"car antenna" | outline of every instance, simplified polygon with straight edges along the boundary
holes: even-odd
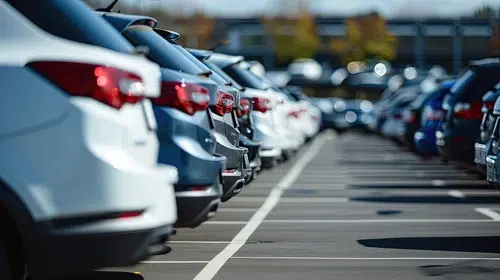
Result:
[[[111,11],[116,4],[117,4],[119,0],[114,0],[113,2],[109,4],[106,8],[102,8],[96,9],[96,11],[101,12],[111,12]]]

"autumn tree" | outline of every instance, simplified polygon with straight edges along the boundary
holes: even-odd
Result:
[[[280,17],[263,19],[264,24],[268,33],[272,38],[277,59],[283,62],[292,60],[298,58],[312,58],[318,49],[320,44],[319,38],[317,35],[315,18],[305,9],[301,9],[297,16],[292,18]]]
[[[346,30],[346,35],[344,38],[331,41],[331,46],[334,52],[339,55],[342,61],[346,64],[351,61],[356,61],[369,59],[394,60],[396,56],[397,40],[388,30],[385,20],[377,13],[374,12],[367,15],[356,16],[348,18],[345,22]]]
[[[485,5],[475,10],[473,16],[474,18],[487,19],[488,19],[494,16],[495,14],[495,12],[493,8]]]
[[[492,55],[496,56],[500,56],[500,21],[498,21],[495,23],[493,35],[491,39]]]

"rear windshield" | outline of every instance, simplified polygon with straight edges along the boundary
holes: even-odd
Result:
[[[261,90],[267,90],[271,86],[264,83],[264,82],[248,70],[244,68],[238,63],[228,67],[223,70],[240,84],[246,87]]]
[[[134,51],[133,46],[126,40],[111,26],[103,19],[94,13],[94,11],[81,1],[71,0],[37,0],[31,1],[5,0],[32,22],[40,28],[49,33],[58,37],[77,42],[102,47],[124,53],[130,53]]]
[[[151,27],[145,26],[134,26],[125,30],[123,34],[133,45],[145,45],[149,47],[148,58],[157,63],[163,68],[173,69],[178,71],[196,75],[206,72],[202,69],[191,60],[181,53],[179,51],[175,45],[166,40],[154,31]]]
[[[228,75],[217,66],[214,64],[206,60],[204,60],[203,63],[215,73],[219,75],[220,77],[229,82],[231,82],[233,87],[239,90],[242,90],[243,88],[243,87]]]

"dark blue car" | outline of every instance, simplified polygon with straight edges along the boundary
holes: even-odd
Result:
[[[435,134],[439,126],[440,121],[442,117],[442,102],[446,94],[447,94],[456,81],[452,80],[441,83],[439,89],[432,93],[429,99],[426,103],[423,109],[421,119],[421,126],[418,131],[414,135],[414,140],[416,147],[417,153],[424,156],[438,156],[438,151],[436,145],[436,139]]]
[[[470,62],[468,69],[457,81],[443,100],[443,117],[440,124],[440,128],[436,133],[436,142],[439,152],[445,160],[452,160],[472,167],[474,163],[474,145],[476,140],[480,133],[480,127],[483,115],[481,109],[483,105],[482,100],[483,95],[493,88],[500,80],[500,60],[497,58],[493,59],[486,59]]]
[[[482,108],[483,116],[480,127],[480,134],[478,137],[474,146],[475,152],[475,156],[474,161],[476,164],[477,168],[480,173],[485,174],[486,172],[486,160],[487,152],[490,148],[491,143],[491,139],[490,137],[493,131],[495,123],[495,116],[493,115],[493,111],[496,100],[500,97],[500,84],[497,84],[494,90],[490,91],[483,96],[483,106]]]

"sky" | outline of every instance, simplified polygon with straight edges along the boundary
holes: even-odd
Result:
[[[365,11],[376,10],[388,17],[400,15],[407,16],[442,16],[446,17],[455,16],[472,13],[476,8],[486,4],[499,8],[500,6],[500,0],[392,0],[306,0],[309,4],[311,9],[314,13],[322,15],[348,15]],[[156,5],[160,7],[181,9],[188,13],[192,12],[196,8],[202,9],[208,14],[216,16],[229,17],[249,17],[261,14],[274,14],[285,11],[293,6],[294,0],[121,0],[121,2],[132,3],[135,5],[144,5],[144,7]]]

